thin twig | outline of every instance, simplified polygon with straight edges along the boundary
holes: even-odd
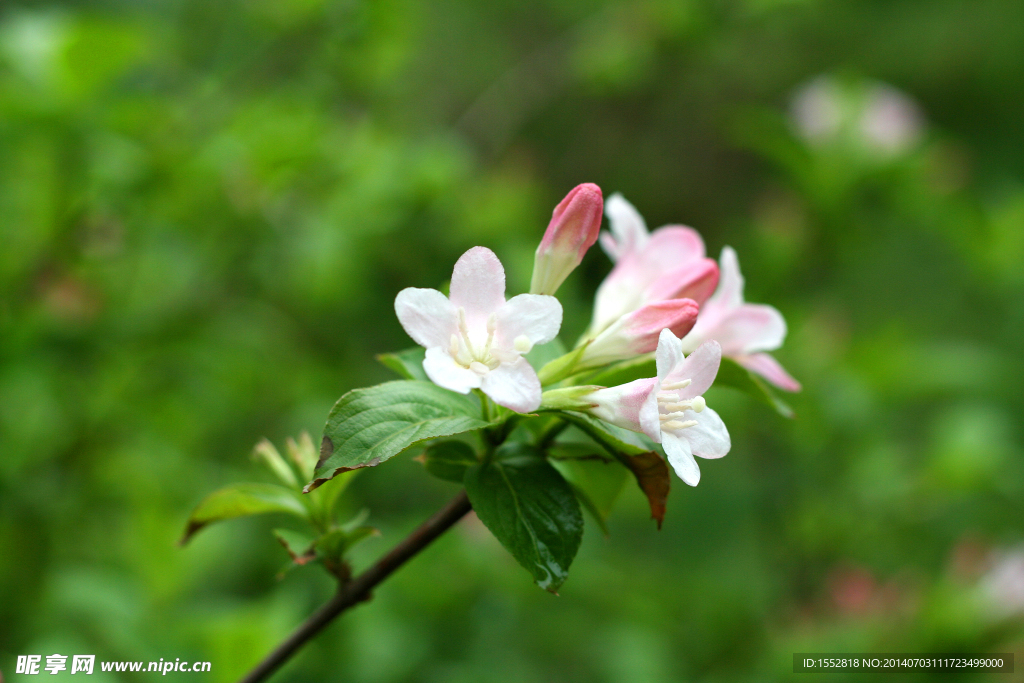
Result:
[[[312,615],[283,642],[251,671],[240,683],[256,683],[264,680],[286,661],[303,645],[340,614],[349,608],[370,598],[372,589],[452,526],[472,509],[466,493],[462,491],[444,507],[421,525],[370,568],[344,585],[333,598]]]

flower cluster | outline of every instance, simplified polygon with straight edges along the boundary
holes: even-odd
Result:
[[[422,368],[433,383],[464,395],[477,389],[495,403],[518,413],[561,409],[587,413],[610,424],[643,434],[662,448],[676,474],[689,485],[697,485],[701,473],[693,457],[718,458],[728,454],[731,438],[722,420],[702,396],[715,380],[723,355],[783,390],[798,391],[801,387],[768,352],[781,346],[787,332],[784,318],[774,307],[743,302],[743,281],[735,251],[725,246],[718,261],[707,257],[702,237],[692,228],[672,224],[650,232],[639,212],[618,193],[604,202],[600,188],[590,183],[575,187],[556,208],[536,253],[530,292],[506,300],[504,269],[495,254],[482,246],[470,249],[455,263],[449,297],[433,289],[408,288],[397,294],[395,311],[406,332],[426,350]],[[555,340],[562,322],[562,308],[554,293],[598,240],[615,265],[597,290],[591,323],[574,349],[537,371],[525,357],[534,347]],[[587,385],[587,379],[606,367],[630,361],[654,352],[657,375],[610,387]],[[609,231],[601,233],[602,214],[608,215]]]

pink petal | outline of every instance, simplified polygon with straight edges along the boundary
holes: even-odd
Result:
[[[652,300],[645,296],[646,289],[664,275],[678,270],[704,257],[704,244],[698,233],[690,228],[678,226],[667,226],[655,231],[641,250],[623,256],[599,287],[596,295],[592,332],[599,332],[621,316]]]
[[[766,351],[778,348],[783,342],[787,332],[786,322],[779,311],[773,307],[761,304],[744,304],[723,317],[713,329],[702,330],[706,338],[713,338],[721,344],[726,355],[744,355],[759,351]]]
[[[697,486],[700,479],[700,470],[691,452],[689,442],[670,433],[665,433],[662,442],[669,463],[673,468],[678,477],[691,486]]]
[[[443,348],[435,347],[427,349],[423,365],[425,371],[429,379],[437,385],[466,395],[470,390],[481,386],[481,379],[478,374],[460,365]]]
[[[703,344],[664,377],[662,381],[668,383],[689,379],[690,383],[687,387],[677,390],[680,400],[692,398],[703,394],[712,384],[720,366],[722,351],[717,341],[711,340]]]
[[[525,358],[520,358],[513,363],[501,365],[483,376],[480,388],[496,403],[519,413],[528,413],[540,407],[542,390],[540,382],[533,368]]]
[[[643,428],[642,419],[648,399],[653,395],[658,383],[654,378],[647,378],[608,388],[598,390],[588,395],[587,399],[597,405],[590,412],[601,419],[617,426],[634,431],[648,431]],[[660,425],[656,435],[660,440]],[[657,410],[655,398],[655,412]]]
[[[521,294],[510,299],[499,309],[495,340],[496,347],[504,349],[513,349],[515,340],[521,336],[527,337],[534,346],[552,341],[558,333],[562,320],[562,308],[560,303],[554,296]]]
[[[395,300],[395,309],[398,319],[409,336],[418,344],[427,348],[439,346],[446,347],[450,344],[451,335],[457,332],[457,316],[456,309],[442,293],[436,290],[420,288],[407,288],[399,292]]]
[[[450,299],[452,304],[465,309],[468,321],[474,326],[485,325],[490,314],[497,311],[505,302],[505,274],[502,265],[494,253],[489,249],[477,246],[470,249],[461,256],[455,265],[450,286]]]
[[[597,240],[602,219],[603,199],[601,189],[593,183],[584,183],[576,187],[555,207],[551,221],[538,248],[538,252],[554,248],[573,252],[578,265],[584,254]]]
[[[702,258],[692,262],[685,266],[666,273],[656,280],[644,290],[643,297],[644,301],[654,301],[678,298],[689,298],[701,303],[707,300],[714,292],[719,280],[719,266],[713,259]]]
[[[592,367],[655,351],[662,330],[668,329],[679,335],[685,334],[694,324],[699,308],[693,300],[679,299],[649,304],[620,318],[594,339],[583,353],[580,365]]]
[[[696,420],[698,424],[681,430],[681,437],[689,441],[691,452],[696,456],[710,459],[723,457],[728,453],[731,447],[731,439],[726,427],[718,414],[710,408],[705,407],[701,412],[687,411],[685,417],[689,420]]]
[[[699,306],[691,299],[675,299],[648,304],[624,317],[624,333],[637,340],[637,346],[643,348],[636,353],[649,353],[657,348],[658,340],[663,330],[668,329],[677,336],[683,336],[692,328],[698,316]]]
[[[749,355],[735,357],[736,362],[750,371],[760,375],[776,386],[786,391],[795,392],[801,391],[801,384],[796,380],[770,355],[766,353],[757,353]]]
[[[640,259],[643,267],[657,271],[651,279],[669,271],[705,257],[705,247],[702,239],[697,231],[685,226],[664,226],[654,231],[640,254]]]

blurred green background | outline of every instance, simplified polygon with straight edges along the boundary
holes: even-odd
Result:
[[[1024,4],[1016,0],[951,1],[653,0],[626,3],[297,0],[10,2],[0,3],[0,668],[12,682],[16,654],[93,653],[101,660],[208,659],[215,682],[236,680],[333,591],[327,576],[310,566],[275,579],[287,557],[268,532],[283,520],[259,518],[214,526],[182,550],[174,546],[190,510],[207,492],[235,480],[271,480],[248,456],[257,439],[319,432],[332,402],[348,389],[391,378],[372,355],[411,346],[393,315],[392,298],[405,286],[439,286],[464,249],[486,244],[506,263],[511,293],[527,289],[534,250],[556,202],[580,181],[625,194],[654,226],[679,221],[700,229],[714,257],[726,243],[738,249],[750,300],[777,305],[791,326],[779,359],[804,385],[791,422],[727,388],[709,395],[734,437],[728,458],[702,463],[703,481],[693,490],[675,479],[664,529],[658,533],[635,486],[624,492],[606,539],[592,523],[561,598],[542,592],[478,523],[464,522],[381,587],[372,601],[341,618],[279,673],[277,681],[431,682],[542,681],[757,681],[790,679],[793,651],[1014,651],[1024,667],[1024,483],[1022,338],[1024,321]],[[405,455],[357,477],[345,504],[350,513],[366,507],[383,535],[359,546],[355,564],[365,566],[456,492]],[[588,322],[592,293],[611,265],[596,247],[559,293],[567,312],[562,338],[572,341]]]

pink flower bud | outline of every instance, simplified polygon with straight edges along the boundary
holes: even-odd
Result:
[[[553,295],[568,275],[578,266],[587,250],[597,241],[603,213],[603,196],[599,187],[591,183],[584,183],[576,187],[555,207],[551,221],[537,250],[530,293]]]
[[[622,316],[593,340],[585,350],[580,361],[580,367],[595,367],[652,352],[657,348],[661,332],[665,329],[671,330],[677,337],[685,336],[693,327],[698,317],[699,305],[691,299],[670,299],[649,304]]]

